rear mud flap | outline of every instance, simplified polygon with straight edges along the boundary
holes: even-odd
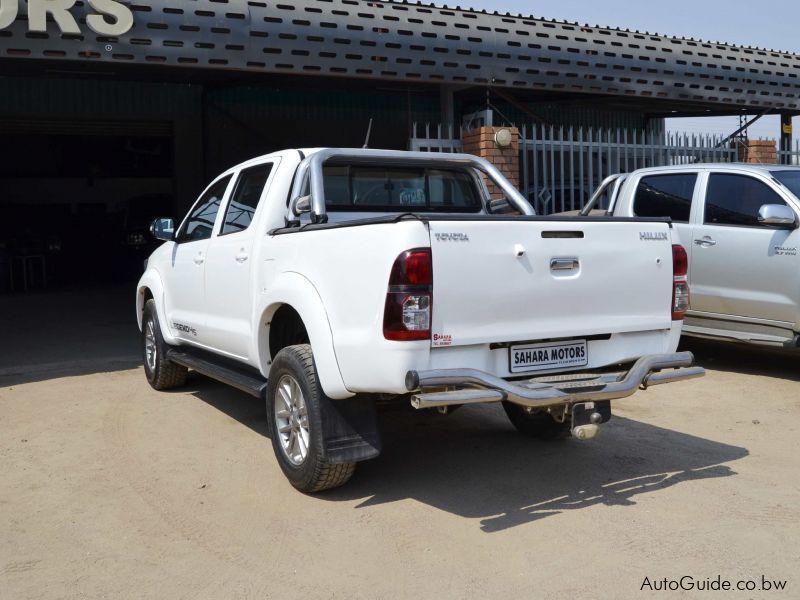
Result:
[[[337,400],[326,398],[322,399],[323,454],[327,461],[336,464],[363,461],[377,457],[381,451],[381,439],[378,426],[375,402],[373,398],[357,396],[349,399]]]

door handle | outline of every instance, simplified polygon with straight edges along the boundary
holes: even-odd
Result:
[[[550,267],[552,271],[559,271],[574,270],[579,268],[580,264],[578,259],[568,258],[557,258],[551,260]]]
[[[714,246],[718,243],[709,236],[705,236],[701,239],[695,239],[694,242],[696,245],[709,247]]]
[[[243,251],[241,251],[235,256],[235,260],[239,263],[243,263],[249,258],[248,254]]]
[[[198,265],[202,265],[204,262],[204,257],[202,254],[198,254],[193,258],[194,263]]]

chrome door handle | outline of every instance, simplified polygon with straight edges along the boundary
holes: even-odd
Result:
[[[202,254],[199,254],[194,257],[194,263],[198,265],[202,265],[204,262],[204,258]]]
[[[696,245],[705,246],[714,246],[718,243],[717,242],[708,236],[706,236],[701,239],[695,239],[694,242]]]
[[[579,260],[570,258],[557,258],[550,261],[550,267],[552,271],[574,270],[579,268]]]
[[[243,263],[249,258],[248,254],[244,253],[245,252],[241,252],[235,256],[235,260],[239,263]]]

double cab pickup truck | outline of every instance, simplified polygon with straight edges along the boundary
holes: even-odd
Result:
[[[686,252],[676,241],[669,219],[644,217],[594,219],[537,217],[527,201],[491,163],[471,155],[352,149],[313,149],[276,152],[234,167],[212,181],[177,228],[170,218],[155,220],[151,232],[165,242],[150,257],[137,289],[136,304],[147,381],[158,391],[182,385],[190,368],[265,400],[273,451],[286,477],[299,491],[314,492],[342,485],[352,476],[356,463],[379,455],[381,445],[375,405],[396,400],[440,412],[471,403],[501,403],[512,424],[522,433],[539,438],[591,438],[611,416],[610,400],[630,396],[638,389],[703,375],[690,353],[676,351],[689,298]],[[487,180],[504,192],[502,199],[489,196]]]
[[[800,206],[800,167],[747,164],[693,164],[639,170],[627,175],[621,174],[608,178],[593,196],[592,201],[582,212],[623,217],[669,217],[687,248],[689,259],[688,281],[692,291],[692,301],[683,326],[684,335],[794,349],[800,347]],[[607,202],[605,210],[595,208],[597,202]]]

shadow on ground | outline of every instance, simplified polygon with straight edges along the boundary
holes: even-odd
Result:
[[[639,494],[654,493],[669,487],[694,480],[732,476],[736,474],[727,464],[747,456],[748,450],[616,416],[593,442],[541,442],[522,437],[509,425],[500,406],[467,406],[446,417],[397,406],[381,410],[384,449],[380,458],[360,464],[352,481],[346,486],[319,496],[332,502],[360,500],[358,508],[408,499],[412,499],[453,514],[480,521],[483,532],[495,532],[562,513],[596,505],[621,506],[634,505]],[[196,375],[188,383],[195,396],[261,434],[268,436],[263,402]]]
[[[141,365],[139,354],[139,333],[135,318],[135,284],[79,290],[9,295],[0,295],[0,387],[9,386],[61,377],[130,369]]]
[[[697,364],[707,369],[784,379],[794,381],[800,381],[800,370],[797,365],[800,361],[800,350],[788,350],[747,344],[683,337],[680,344],[680,349],[694,352]]]

